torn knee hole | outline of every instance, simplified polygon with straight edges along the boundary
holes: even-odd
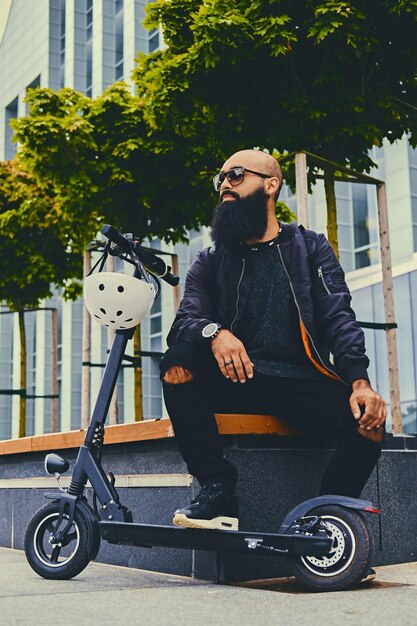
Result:
[[[163,381],[169,384],[174,384],[172,385],[180,384],[184,384],[193,380],[194,376],[191,372],[183,372],[183,373],[176,371],[175,372],[176,368],[169,368],[163,377]]]

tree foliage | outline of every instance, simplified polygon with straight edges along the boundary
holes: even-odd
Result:
[[[0,302],[5,303],[12,312],[18,313],[20,336],[20,386],[21,390],[19,414],[19,437],[26,436],[26,390],[27,360],[24,309],[38,307],[41,301],[52,295],[52,286],[64,287],[67,296],[72,297],[77,294],[76,285],[68,283],[69,279],[80,275],[82,265],[79,247],[74,243],[72,230],[67,229],[68,219],[62,212],[53,195],[47,187],[40,188],[32,177],[17,162],[5,161],[0,163]]]
[[[381,145],[385,136],[392,142],[408,132],[412,145],[416,145],[417,61],[417,0],[342,1],[338,0],[307,0],[298,3],[287,0],[236,0],[158,0],[148,5],[148,27],[162,27],[166,48],[149,55],[139,55],[134,75],[135,95],[122,83],[117,83],[93,101],[67,88],[58,93],[42,88],[29,92],[30,115],[15,123],[20,158],[41,186],[47,180],[70,222],[79,215],[79,229],[92,237],[103,220],[146,237],[155,235],[169,241],[185,237],[187,230],[209,223],[217,197],[209,181],[226,157],[238,149],[259,146],[278,155],[304,149],[363,172],[371,168],[370,147]],[[315,180],[315,169],[310,167],[310,182]]]
[[[60,205],[64,215],[77,229],[75,236],[82,245],[95,236],[101,222],[111,217],[116,226],[123,224],[126,231],[131,224],[146,222],[146,212],[137,213],[137,197],[144,178],[143,169],[137,165],[137,157],[140,153],[141,137],[144,133],[139,110],[127,88],[121,84],[116,84],[94,101],[69,87],[57,92],[47,88],[32,90],[27,97],[29,105],[29,115],[14,122],[15,137],[19,144],[18,159],[34,176],[41,187],[46,184],[52,191]]]
[[[188,230],[210,223],[212,212],[218,198],[210,181],[220,163],[218,159],[210,158],[208,164],[204,162],[205,147],[193,145],[185,138],[153,130],[146,121],[145,106],[141,98],[132,95],[124,83],[116,83],[93,101],[68,87],[57,93],[47,88],[34,90],[28,94],[29,115],[14,122],[15,138],[19,143],[18,157],[23,166],[32,174],[41,188],[47,187],[53,194],[68,224],[74,224],[74,239],[83,243],[94,237],[101,223],[109,222],[127,232],[131,231],[143,238],[155,236],[168,241],[186,240]],[[287,207],[279,204],[277,211],[284,220],[291,216]]]
[[[34,90],[28,94],[29,115],[14,122],[15,138],[19,143],[18,157],[26,169],[32,173],[41,187],[45,184],[51,189],[69,221],[79,218],[77,237],[82,240],[94,237],[101,223],[107,221],[127,232],[131,231],[143,238],[157,236],[168,241],[174,241],[186,237],[187,228],[197,228],[206,217],[190,193],[194,177],[200,175],[201,162],[196,165],[191,178],[187,177],[184,166],[176,156],[174,144],[150,134],[144,119],[144,106],[140,99],[132,95],[124,83],[116,83],[98,97],[92,100],[69,88],[56,92],[46,88]]]
[[[391,142],[408,133],[413,146],[417,144],[416,112],[413,108],[417,101],[417,2],[408,0],[375,0],[371,1],[307,0],[298,3],[287,0],[241,0],[231,3],[225,0],[158,0],[148,6],[148,27],[162,25],[166,48],[148,56],[140,55],[135,73],[138,94],[145,106],[145,119],[156,135],[181,148],[209,169],[236,149],[258,145],[272,149],[276,147],[279,153],[304,149],[361,171],[372,167],[368,149],[380,145],[386,136]]]
[[[68,230],[64,228],[67,219],[51,194],[45,189],[40,189],[34,180],[18,163],[11,161],[0,162],[0,265],[0,301],[4,302],[13,312],[28,307],[36,307],[44,299],[50,296],[52,286],[65,286],[68,279],[80,275],[82,264],[79,247],[75,245]]]

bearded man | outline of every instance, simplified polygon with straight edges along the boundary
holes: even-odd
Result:
[[[241,150],[228,159],[213,181],[220,198],[212,224],[213,246],[198,253],[187,275],[184,295],[167,339],[169,348],[160,362],[165,401],[174,429],[178,447],[189,471],[200,483],[201,491],[191,503],[175,512],[173,524],[184,527],[238,530],[238,511],[235,490],[237,479],[236,468],[224,457],[214,413],[272,414],[294,423],[308,433],[335,437],[337,443],[336,450],[323,476],[320,493],[358,497],[380,456],[386,415],[385,402],[371,387],[367,373],[369,361],[365,353],[364,335],[350,306],[351,299],[342,269],[325,237],[295,224],[280,224],[275,209],[282,182],[282,172],[276,159],[261,151]]]

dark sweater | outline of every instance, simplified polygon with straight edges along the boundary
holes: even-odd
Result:
[[[302,343],[299,322],[299,315],[291,291],[289,281],[282,263],[275,241],[246,246],[246,266],[252,277],[252,286],[242,318],[235,333],[243,343],[254,365],[254,369],[262,374],[284,378],[322,379],[322,375],[316,370],[307,357]]]

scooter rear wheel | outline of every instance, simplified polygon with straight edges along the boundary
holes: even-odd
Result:
[[[45,579],[65,580],[70,579],[79,574],[87,565],[91,558],[89,551],[90,540],[89,533],[89,526],[82,512],[76,508],[73,522],[63,541],[58,544],[51,544],[51,535],[56,526],[59,515],[59,503],[53,502],[47,504],[37,511],[31,519],[27,528],[24,541],[26,558],[34,571]],[[64,515],[64,519],[68,519],[68,515]]]
[[[326,505],[312,510],[306,515],[319,516],[325,525],[328,536],[333,539],[333,545],[331,551],[323,557],[303,556],[292,555],[287,558],[290,569],[297,579],[312,591],[336,591],[348,589],[357,585],[364,577],[369,569],[373,551],[373,536],[368,522],[359,511],[335,505]]]

